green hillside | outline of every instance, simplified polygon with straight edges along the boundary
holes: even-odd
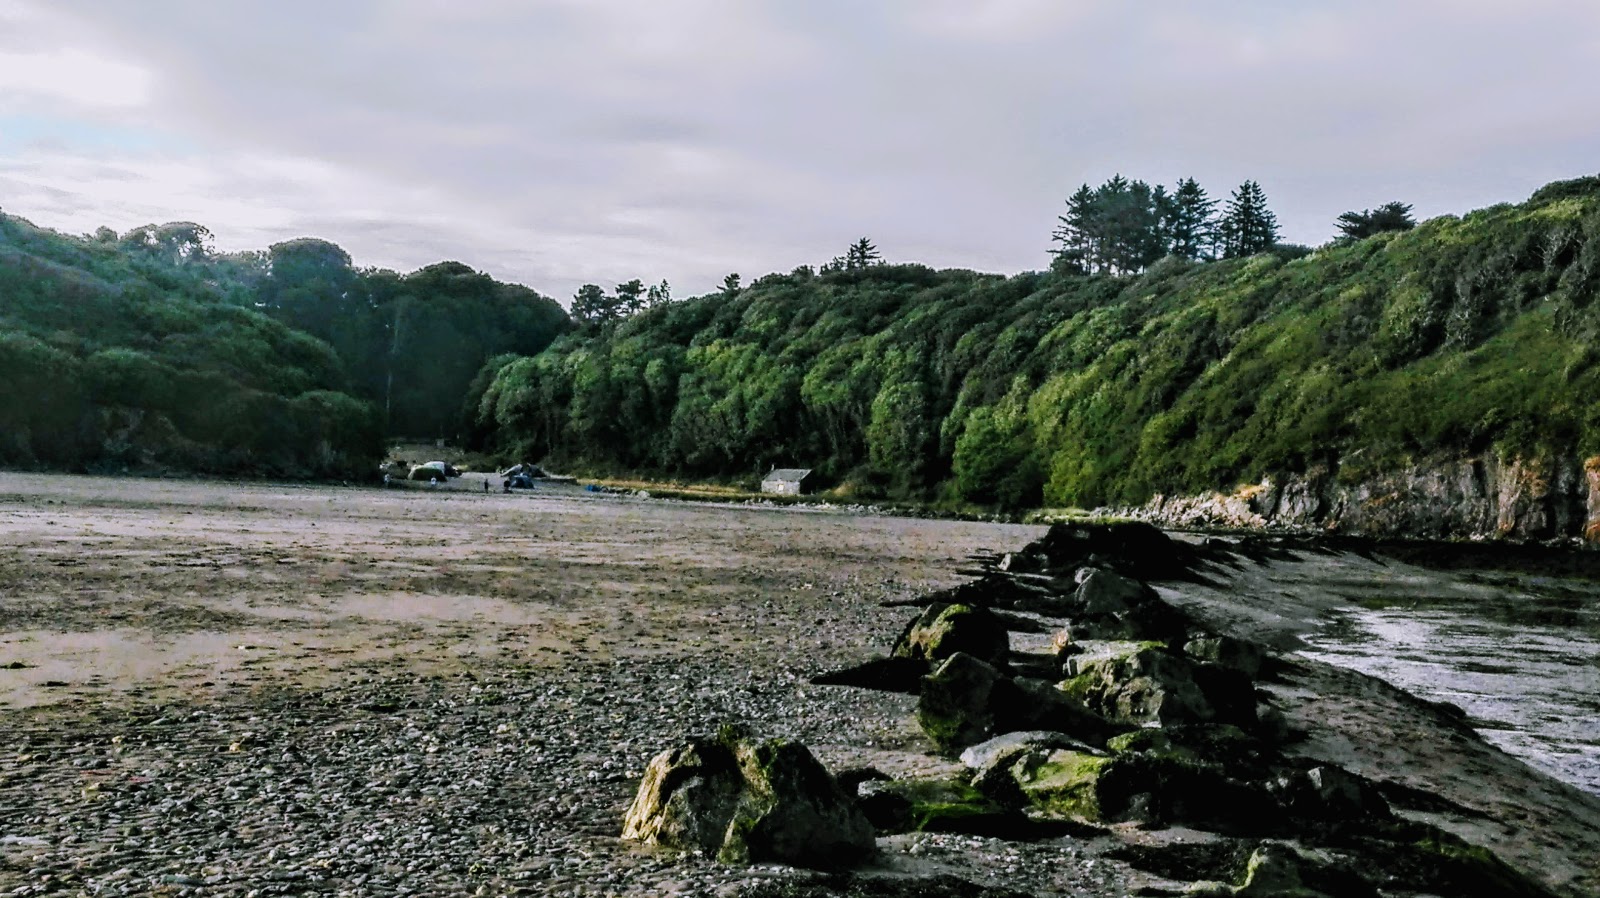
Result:
[[[571,325],[562,307],[526,287],[502,283],[453,261],[408,273],[354,268],[347,252],[314,237],[287,241],[261,252],[215,253],[204,226],[183,222],[77,237],[38,228],[19,218],[0,215],[0,366],[13,396],[0,410],[0,465],[98,470],[167,469],[212,473],[323,478],[371,475],[388,436],[455,437],[461,422],[461,399],[487,358],[506,353],[537,353]]]
[[[347,381],[340,361],[328,345],[236,303],[224,267],[186,263],[188,256],[114,241],[75,238],[36,228],[19,218],[0,216],[0,373],[10,397],[0,405],[0,465],[103,470],[170,468],[217,473],[321,477],[346,476],[366,470],[381,451],[381,432],[372,407],[343,392]],[[170,249],[184,242],[173,232]]]
[[[954,498],[1009,506],[1132,503],[1163,493],[1224,489],[1265,475],[1327,464],[1349,479],[1432,458],[1496,449],[1522,455],[1600,452],[1597,286],[1600,282],[1600,177],[1549,185],[1522,205],[1502,205],[1304,254],[1294,250],[1210,263],[1167,258],[1136,274],[1031,273],[1005,277],[904,265],[872,265],[817,274],[807,268],[571,332],[537,357],[494,360],[470,396],[480,440],[509,454],[603,467],[706,476],[751,476],[774,464],[815,466],[832,480],[893,496]]]

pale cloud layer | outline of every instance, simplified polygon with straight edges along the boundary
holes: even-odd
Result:
[[[1591,62],[1600,56],[1600,7],[1586,0],[1425,0],[1322,3],[1076,0],[477,0],[361,0],[243,3],[0,0],[0,207],[72,232],[189,219],[211,226],[222,248],[259,248],[290,236],[317,235],[346,246],[359,263],[407,269],[452,258],[565,299],[584,281],[671,280],[678,296],[708,290],[728,271],[756,274],[824,261],[865,233],[892,259],[1011,272],[1043,267],[1060,202],[1079,184],[1122,174],[1167,183],[1192,175],[1219,197],[1248,177],[1262,182],[1290,240],[1322,243],[1339,212],[1403,199],[1428,216],[1519,198],[1546,181],[1594,172],[1600,149]]]

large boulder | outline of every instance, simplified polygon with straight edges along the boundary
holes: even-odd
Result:
[[[1174,755],[1149,753],[1104,755],[1059,749],[1027,752],[1016,757],[1008,771],[1023,799],[1042,817],[1082,820],[1090,823],[1129,821],[1165,824],[1181,823],[1223,832],[1264,832],[1277,828],[1279,822],[1275,805],[1261,788],[1233,778],[1219,765],[1195,762]]]
[[[1086,651],[1067,657],[1065,664],[1067,679],[1059,685],[1062,690],[1110,720],[1136,725],[1183,723],[1210,721],[1215,713],[1196,680],[1193,665],[1183,657],[1170,651],[1160,642],[1110,642],[1091,645]]]
[[[1159,597],[1146,584],[1105,569],[1086,567],[1078,570],[1075,576],[1077,587],[1074,597],[1077,606],[1085,614],[1111,614],[1127,612],[1136,606],[1151,601],[1159,601]]]
[[[992,737],[997,733],[994,692],[1006,679],[1000,670],[985,661],[965,653],[957,653],[923,678],[917,711],[917,719],[924,732],[941,752],[954,753]]]
[[[953,756],[968,747],[1005,733],[1026,730],[1050,730],[1066,733],[1091,744],[1100,744],[1121,730],[1047,682],[1008,678],[999,668],[966,653],[956,653],[923,679],[917,713],[920,726],[941,752]]]
[[[996,666],[1004,666],[1009,654],[1009,636],[1005,625],[995,614],[986,608],[962,604],[937,603],[926,608],[922,614],[908,625],[893,648],[892,657],[925,661],[931,665],[940,663],[961,651]]]
[[[1024,553],[1045,558],[1048,569],[1056,571],[1068,571],[1087,565],[1111,568],[1127,576],[1142,580],[1169,579],[1184,576],[1195,562],[1195,552],[1188,546],[1174,541],[1159,529],[1147,523],[1132,521],[1057,523],[1040,539],[1026,547]]]
[[[774,862],[823,869],[853,865],[874,851],[874,831],[852,796],[846,794],[803,744],[785,740],[757,740],[736,729],[726,728],[715,737],[694,737],[685,745],[659,754],[651,762],[624,821],[623,839],[685,850],[699,850],[728,863]]]

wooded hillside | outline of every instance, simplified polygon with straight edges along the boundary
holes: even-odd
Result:
[[[1327,465],[1349,478],[1431,457],[1495,449],[1526,455],[1600,451],[1599,393],[1600,177],[1549,185],[1522,205],[1502,205],[1320,249],[1211,262],[1166,258],[1138,274],[1089,276],[1063,271],[1003,277],[906,265],[870,265],[818,274],[803,269],[570,333],[539,356],[494,359],[469,397],[478,440],[513,455],[688,475],[753,476],[774,464],[807,466],[868,492],[1018,506],[1135,503],[1158,493],[1226,489],[1269,473]]]

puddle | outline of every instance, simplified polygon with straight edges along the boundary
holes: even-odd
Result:
[[[1307,636],[1307,656],[1374,675],[1425,698],[1450,702],[1464,709],[1486,740],[1543,771],[1595,794],[1600,794],[1600,585],[1583,581],[1479,574],[1462,590],[1437,594],[1410,594],[1391,583],[1385,589],[1349,594],[1352,606],[1333,612],[1319,630]]]

